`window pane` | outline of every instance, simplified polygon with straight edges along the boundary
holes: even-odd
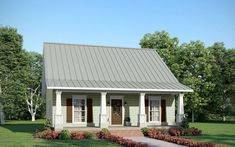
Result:
[[[160,104],[160,101],[158,100],[150,100],[150,121],[154,121],[152,122],[156,121],[160,121],[160,106],[159,108]]]
[[[85,112],[86,114],[85,109],[85,99],[74,99],[74,122],[85,122]]]

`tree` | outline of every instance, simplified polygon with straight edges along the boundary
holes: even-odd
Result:
[[[203,114],[204,111],[211,99],[211,95],[209,95],[213,92],[215,84],[211,81],[212,77],[213,77],[212,72],[212,64],[214,60],[213,56],[209,54],[209,52],[202,42],[198,41],[191,41],[189,44],[183,43],[180,47],[177,53],[176,63],[178,63],[174,66],[178,67],[178,73],[179,75],[178,80],[182,83],[191,87],[194,91],[193,93],[189,93],[185,95],[185,106],[186,112],[191,112],[192,116],[192,121],[194,121],[194,113],[201,114]]]
[[[149,33],[145,35],[144,36],[140,41],[140,44],[141,48],[149,48],[156,49],[156,50],[163,59],[166,64],[171,68],[174,63],[176,51],[178,47],[178,42],[179,44],[178,38],[174,37],[172,38],[169,33],[168,33],[165,31],[158,32],[158,31],[154,33],[153,34]]]
[[[39,93],[38,89],[40,86],[40,85],[35,89],[28,88],[29,92],[27,93],[25,93],[26,99],[25,99],[27,104],[28,112],[29,112],[31,116],[31,120],[34,121],[35,121],[35,116],[37,112],[37,110],[42,103],[43,103],[43,99],[40,96],[40,91]]]
[[[40,54],[34,53],[30,53],[26,52],[23,48],[23,37],[19,34],[18,34],[16,29],[8,27],[0,27],[0,85],[2,93],[0,95],[0,101],[3,107],[4,112],[7,119],[27,119],[29,116],[27,108],[27,105],[25,101],[25,95],[28,87],[35,89],[40,84],[42,64],[42,58]]]
[[[195,111],[198,113],[204,112],[203,111],[208,104],[211,98],[210,93],[214,87],[214,83],[211,82],[212,74],[212,67],[211,63],[214,59],[212,55],[210,55],[207,49],[202,42],[198,41],[192,41],[188,44],[184,43],[180,45],[178,43],[178,38],[174,37],[172,38],[165,30],[160,32],[156,32],[152,34],[148,33],[141,39],[140,44],[142,48],[154,48],[159,54],[163,59],[173,73],[180,82],[192,88],[194,91],[193,93],[189,93],[185,95],[185,107],[186,113],[192,113],[193,117]],[[194,121],[194,117],[192,118]]]
[[[29,63],[29,61],[26,55],[26,52],[22,49],[22,45],[23,41],[22,36],[18,34],[16,29],[8,27],[1,27],[0,30],[0,63],[1,61],[0,68],[0,83],[2,92],[1,97],[1,101],[3,105],[3,109],[7,112],[6,115],[7,118],[13,118],[17,119],[24,111],[25,106],[21,106],[22,103],[23,104],[23,100],[25,84],[24,83],[26,78],[24,73],[26,68]]]

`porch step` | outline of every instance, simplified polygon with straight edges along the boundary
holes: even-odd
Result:
[[[123,137],[140,136],[138,137],[143,136],[144,136],[142,132],[139,130],[112,130],[110,131],[112,135],[115,135]]]

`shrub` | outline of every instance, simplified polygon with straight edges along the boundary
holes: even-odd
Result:
[[[96,137],[100,139],[104,139],[106,135],[110,135],[111,134],[109,130],[107,128],[103,128],[102,130],[96,133]]]
[[[189,129],[185,130],[185,135],[190,135],[197,136],[201,135],[201,133],[202,131],[197,128],[191,127],[193,128],[187,128]]]
[[[141,129],[141,130],[144,136],[148,136],[148,128],[146,127],[142,128]]]
[[[155,138],[155,135],[156,137],[159,133],[160,134],[162,133],[158,130],[160,129],[153,128],[149,128],[147,131],[148,136],[152,138]]]
[[[182,130],[178,128],[170,128],[168,131],[168,133],[172,136],[182,136],[184,134]]]
[[[36,130],[35,135],[33,135],[37,138],[48,139],[58,139],[58,133],[54,131],[50,130]]]
[[[86,131],[85,133],[84,131],[84,138],[86,139],[90,139],[94,138],[94,134],[91,132]]]
[[[38,129],[35,131],[34,137],[39,138],[43,138],[45,135],[46,134],[46,130]]]
[[[182,138],[184,137],[178,137],[184,134],[183,131],[178,128],[171,128],[168,130],[169,134],[167,134],[166,129],[161,129],[149,128],[148,130],[147,128],[148,136],[151,138],[162,140],[169,142],[186,146],[191,147],[216,147],[216,145],[212,143],[201,142],[197,142],[190,139]],[[190,128],[190,131],[193,132],[195,133],[193,134],[197,134],[201,131],[197,128]],[[187,130],[189,130],[188,128]],[[171,135],[173,136],[170,136]]]
[[[71,138],[71,133],[67,130],[62,130],[59,134],[59,139],[64,140],[70,140]]]
[[[101,131],[105,134],[110,134],[110,132],[107,128],[103,128]]]
[[[181,130],[185,130],[189,128],[189,123],[187,118],[185,116],[180,124],[179,122],[179,126]]]
[[[54,131],[50,130],[46,130],[45,132],[46,132],[43,137],[43,139],[58,139],[58,133]]]
[[[161,133],[162,134],[169,135],[168,130],[169,129],[167,129],[161,128],[163,129],[158,129]]]
[[[75,140],[80,140],[85,138],[83,133],[81,132],[72,132],[71,134],[71,138]]]
[[[145,144],[131,140],[132,139],[125,139],[122,137],[114,135],[108,134],[107,134],[103,136],[105,137],[103,138],[98,138],[101,139],[105,139],[112,142],[119,144],[123,146],[130,147],[147,147],[147,144]],[[101,130],[100,132],[102,132]]]
[[[46,130],[54,130],[54,126],[53,128],[52,123],[50,119],[46,119],[46,121],[45,121],[43,129]]]

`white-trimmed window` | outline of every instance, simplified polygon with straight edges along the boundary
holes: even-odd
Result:
[[[73,123],[85,123],[87,121],[86,118],[87,114],[86,101],[86,96],[80,95],[76,96],[73,96]]]
[[[149,99],[149,121],[152,122],[160,123],[161,121],[161,98],[158,96],[151,96]]]

